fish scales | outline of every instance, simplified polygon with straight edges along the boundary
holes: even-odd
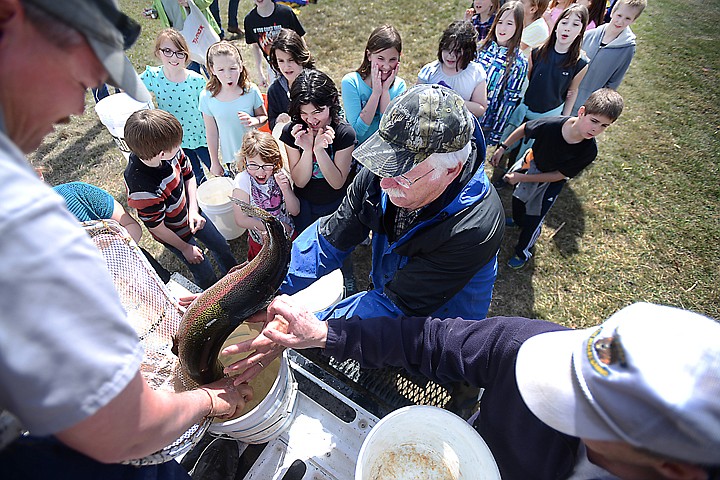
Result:
[[[265,211],[247,204],[231,197],[248,215],[261,219],[267,232],[262,249],[252,261],[240,268],[236,267],[214,285],[201,294],[190,306],[184,315],[175,340],[176,349],[181,365],[192,379],[199,384],[211,383],[223,376],[222,365],[217,358],[223,343],[234,330],[248,317],[267,306],[286,276],[289,264],[291,243],[281,222]]]

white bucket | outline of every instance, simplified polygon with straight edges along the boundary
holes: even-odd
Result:
[[[233,191],[233,185],[232,180],[227,177],[214,177],[208,179],[199,186],[197,190],[197,201],[200,208],[208,217],[223,236],[228,240],[235,239],[244,233],[245,229],[237,225],[234,218],[233,209],[233,204],[229,199]]]
[[[355,480],[405,480],[421,478],[425,480],[497,480],[501,478],[493,456],[484,440],[466,421],[450,412],[436,407],[415,405],[399,409],[386,416],[374,426],[364,441],[360,450],[355,472]]]
[[[344,287],[344,282],[342,273],[340,269],[336,269],[317,280],[313,284],[302,290],[290,296],[294,304],[301,306],[312,312],[319,312],[335,304],[342,299]]]
[[[107,129],[115,141],[117,146],[126,157],[129,157],[130,150],[124,140],[124,130],[125,124],[130,115],[139,110],[154,108],[151,103],[137,101],[124,92],[110,95],[99,101],[95,106],[95,110],[100,120]]]
[[[221,422],[217,421],[210,425],[209,431],[216,435],[236,439],[246,443],[254,444],[265,443],[272,440],[284,432],[289,426],[294,418],[298,387],[289,366],[286,352],[281,356],[274,360],[254,379],[249,382],[254,391],[253,403],[248,404],[248,412],[237,418]],[[257,336],[263,324],[242,324],[226,341],[223,347]],[[221,357],[222,364],[227,365],[241,358],[246,355],[239,355],[225,358]]]

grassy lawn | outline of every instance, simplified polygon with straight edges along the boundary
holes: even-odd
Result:
[[[517,234],[509,230],[499,257],[500,267],[491,314],[533,316],[577,327],[597,324],[618,308],[639,300],[682,306],[720,319],[720,170],[716,158],[720,152],[720,56],[717,52],[720,0],[650,0],[650,5],[633,27],[640,45],[620,91],[626,100],[626,110],[599,141],[600,155],[591,168],[568,184],[548,217],[534,259],[519,273],[505,267]],[[298,10],[307,33],[306,40],[319,66],[339,84],[343,75],[359,67],[367,37],[373,28],[386,22],[395,25],[403,35],[404,49],[400,76],[412,85],[421,66],[435,58],[439,35],[451,20],[460,18],[468,2],[405,1],[342,2],[338,0],[321,0]],[[126,162],[92,109],[92,99],[88,97],[87,112],[56,131],[31,157],[34,162],[53,168],[46,177],[51,184],[80,179],[103,187],[125,203],[125,191],[121,175]],[[160,22],[141,17],[148,1],[120,0],[121,7],[143,24],[143,37],[128,54],[140,72],[146,64],[157,64],[151,53]],[[146,234],[141,241],[163,264],[190,275],[170,253],[164,251]],[[245,253],[245,236],[231,242],[239,258]],[[252,6],[251,0],[240,1],[239,23]],[[242,41],[245,60],[251,70],[253,62],[251,53]],[[359,263],[367,262],[367,249],[355,253]],[[511,194],[506,188],[501,195],[508,209]],[[221,14],[226,25],[227,2],[221,0]],[[361,281],[366,269],[358,268]]]

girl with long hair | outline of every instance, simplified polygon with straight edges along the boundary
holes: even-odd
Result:
[[[384,25],[374,29],[368,39],[364,52],[363,60],[359,68],[354,72],[349,73],[342,79],[341,86],[343,105],[346,119],[356,132],[358,143],[362,143],[369,137],[378,130],[380,119],[391,100],[405,91],[407,87],[404,80],[397,76],[400,64],[400,58],[402,50],[402,41],[399,33],[392,25]]]
[[[524,11],[522,3],[517,1],[508,1],[500,9],[486,39],[481,43],[477,60],[484,69],[487,75],[487,85],[488,107],[481,121],[481,126],[488,145],[495,145],[499,142],[508,119],[521,101],[523,92],[522,87],[527,76],[528,66],[528,61],[521,52],[520,47],[522,34]]]
[[[223,175],[230,171],[237,151],[241,148],[243,136],[248,129],[260,127],[266,123],[267,117],[263,99],[257,86],[249,81],[248,74],[243,64],[241,52],[237,46],[227,41],[221,41],[208,48],[206,63],[210,76],[205,89],[200,95],[199,108],[203,115],[211,161],[211,172],[215,175]],[[222,148],[222,160],[226,167],[221,164],[218,153]]]

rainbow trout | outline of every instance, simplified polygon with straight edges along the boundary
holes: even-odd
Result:
[[[264,210],[250,205],[230,196],[233,202],[239,205],[246,214],[261,219],[267,232],[261,251],[251,262],[234,268],[214,285],[206,290],[189,306],[182,319],[177,334],[174,339],[173,352],[178,355],[180,364],[194,381],[202,385],[218,380],[223,377],[223,367],[218,358],[223,343],[228,337],[245,319],[267,306],[279,288],[288,271],[290,258],[291,242],[286,235],[282,222]]]

